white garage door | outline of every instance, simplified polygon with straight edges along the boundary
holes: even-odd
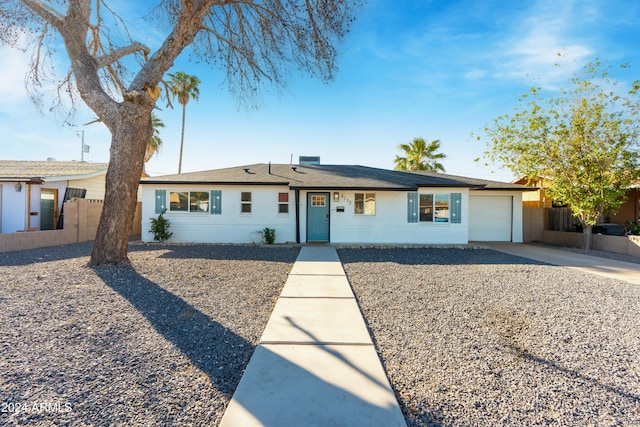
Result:
[[[470,197],[469,214],[469,241],[512,241],[512,196],[493,196],[489,197],[474,196]]]

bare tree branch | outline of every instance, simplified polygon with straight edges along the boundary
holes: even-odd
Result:
[[[22,0],[23,3],[32,10],[43,19],[54,27],[58,28],[63,24],[64,17],[55,10],[43,2],[39,0]]]
[[[142,52],[146,58],[150,52],[150,49],[146,46],[138,42],[134,42],[134,43],[128,46],[122,47],[110,52],[105,55],[96,57],[97,66],[101,68],[111,64],[126,56],[138,52]]]

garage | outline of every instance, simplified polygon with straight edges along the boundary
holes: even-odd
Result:
[[[510,194],[509,196],[471,196],[469,206],[469,241],[512,241],[512,212],[513,198]]]

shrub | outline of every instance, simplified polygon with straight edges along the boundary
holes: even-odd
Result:
[[[640,235],[640,222],[631,221],[627,221],[625,224],[625,230],[628,235]]]
[[[275,241],[275,229],[271,228],[265,227],[262,232],[264,239],[267,244],[273,244]]]
[[[154,234],[154,241],[161,243],[170,239],[173,234],[172,232],[169,232],[170,224],[169,220],[162,215],[167,211],[163,210],[159,215],[158,218],[150,218],[151,222],[151,228],[149,231]]]

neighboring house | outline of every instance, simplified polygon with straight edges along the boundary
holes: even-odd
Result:
[[[66,189],[75,189],[74,194],[82,194],[85,198],[98,199],[104,198],[107,163],[93,163],[78,161],[14,161],[0,160],[0,233],[6,234],[24,230],[51,230],[57,228],[65,193],[72,194]]]
[[[615,215],[611,215],[606,219],[611,223],[621,224],[623,225],[628,222],[640,222],[640,182],[636,182],[630,186],[626,194],[626,200],[624,204],[620,206],[618,211]]]
[[[545,178],[537,178],[530,180],[526,177],[522,177],[512,181],[513,184],[517,184],[537,187],[528,192],[523,193],[523,207],[534,208],[550,208],[553,204],[552,198],[547,196],[544,189],[545,183]]]
[[[522,192],[532,189],[521,185],[424,172],[393,171],[362,166],[336,165],[314,164],[289,165],[285,164],[262,164],[141,179],[142,195],[142,241],[153,241],[153,235],[149,232],[151,219],[163,211],[171,223],[172,242],[230,243],[261,242],[261,231],[266,227],[276,229],[276,242],[313,242],[393,244],[465,244],[471,241],[505,241],[522,242]]]
[[[636,182],[629,187],[626,194],[626,201],[620,207],[617,213],[613,215],[609,215],[603,218],[601,222],[607,222],[625,225],[624,224],[631,221],[635,222],[640,220],[640,182]],[[528,179],[523,177],[513,181],[514,184],[533,185],[539,187],[534,191],[523,194],[523,206],[530,208],[548,208],[553,207],[553,201],[551,197],[547,196],[544,189],[546,185],[545,178],[534,179],[530,183]]]

